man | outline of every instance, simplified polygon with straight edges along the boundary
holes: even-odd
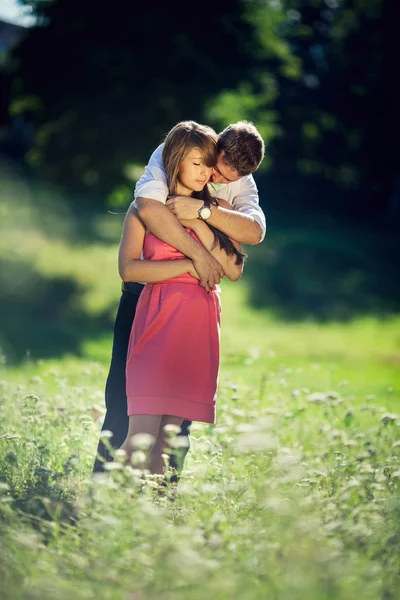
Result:
[[[199,284],[208,292],[225,276],[219,262],[182,227],[179,220],[200,218],[242,244],[258,244],[264,239],[266,228],[264,215],[259,205],[258,191],[252,175],[264,158],[264,143],[254,124],[242,121],[227,127],[219,136],[217,162],[208,185],[211,195],[229,202],[234,210],[228,210],[212,204],[207,205],[201,201],[178,196],[169,198],[166,176],[162,162],[162,144],[154,151],[144,173],[135,186],[135,199],[132,206],[138,209],[139,215],[151,232],[165,242],[176,248],[192,260],[200,279]],[[137,303],[143,284],[136,282],[122,282],[122,294],[115,324],[111,364],[105,392],[107,410],[102,429],[111,431],[113,435],[110,441],[114,449],[119,448],[126,438],[128,427],[125,369],[129,338]],[[176,455],[171,457],[170,465],[181,470],[189,445],[190,421],[184,421],[180,433],[184,442],[179,462]],[[104,470],[104,462],[113,459],[100,438],[93,473]]]

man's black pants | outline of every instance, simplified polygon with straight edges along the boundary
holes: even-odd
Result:
[[[106,413],[102,427],[102,431],[107,430],[111,431],[112,435],[110,443],[114,450],[120,448],[127,436],[129,421],[127,413],[126,378],[126,360],[131,329],[140,293],[143,288],[143,284],[133,283],[124,283],[122,293],[114,327],[114,335],[110,368],[106,383],[105,392]],[[100,437],[97,453],[93,468],[93,473],[104,471],[104,462],[114,460]],[[170,465],[179,472],[182,468],[189,446],[179,448],[179,452],[171,454]],[[189,439],[191,421],[183,421],[179,435],[185,436]]]

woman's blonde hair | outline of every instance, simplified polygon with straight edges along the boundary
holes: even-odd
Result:
[[[189,151],[194,148],[199,148],[204,162],[209,167],[215,166],[217,161],[217,153],[218,137],[215,131],[210,127],[190,120],[180,122],[171,129],[165,138],[162,156],[167,178],[170,196],[176,194],[177,179],[182,162]]]
[[[194,121],[182,121],[173,127],[167,135],[165,139],[162,155],[164,167],[167,177],[169,192],[170,195],[176,195],[176,188],[179,172],[182,162],[189,151],[194,148],[198,148],[202,155],[202,159],[207,167],[213,167],[217,164],[218,144],[218,136],[214,130],[209,126],[201,125]],[[227,235],[207,223],[208,227],[214,232],[214,242],[213,249],[217,244],[229,255],[235,256],[237,265],[242,264],[247,255],[236,249],[232,241]],[[218,201],[212,198],[206,186],[205,185],[202,191],[193,193],[192,197],[213,202],[218,205]]]

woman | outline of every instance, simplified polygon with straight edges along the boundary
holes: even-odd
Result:
[[[164,471],[163,453],[169,444],[164,427],[172,424],[179,428],[183,420],[215,423],[215,406],[219,364],[220,300],[218,285],[208,293],[198,283],[198,276],[190,259],[146,230],[133,208],[126,217],[119,250],[119,272],[123,281],[141,281],[146,283],[139,300],[130,338],[126,368],[129,426],[128,434],[122,448],[130,459],[132,452],[131,438],[140,433],[150,434],[155,440],[150,452],[149,472],[161,475]],[[211,201],[206,185],[217,159],[217,134],[210,128],[191,121],[184,121],[176,125],[167,135],[163,150],[163,162],[167,175],[170,195],[182,195],[204,200],[204,205]],[[227,277],[235,282],[242,274],[244,257],[240,245],[200,219],[181,221],[187,230],[205,246],[221,264]]]

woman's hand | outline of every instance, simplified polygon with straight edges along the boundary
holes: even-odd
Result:
[[[198,219],[180,219],[178,218],[179,221],[183,227],[190,229],[194,231],[195,231],[198,224]]]

